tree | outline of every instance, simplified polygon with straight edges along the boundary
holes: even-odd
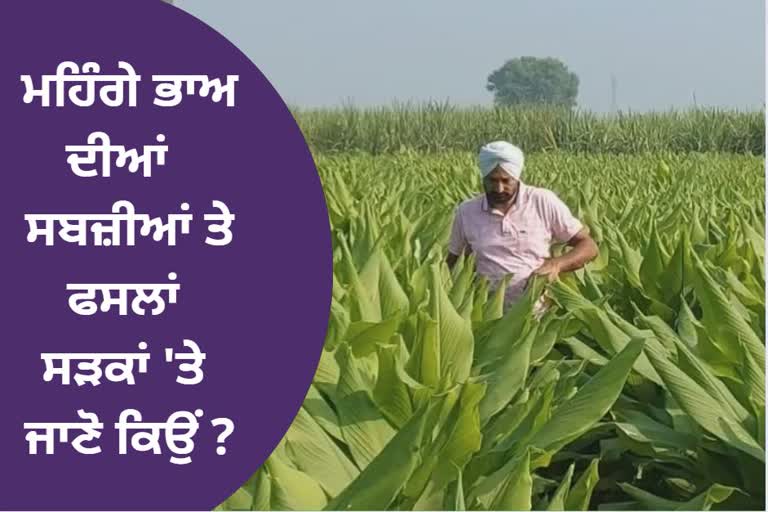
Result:
[[[533,104],[547,104],[571,107],[575,106],[579,82],[578,76],[569,70],[560,60],[553,58],[520,57],[515,59],[508,60],[503,66],[491,73],[488,77],[487,90],[494,93],[494,102],[498,105]]]

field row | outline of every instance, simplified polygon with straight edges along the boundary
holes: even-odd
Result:
[[[419,106],[404,105],[385,108],[342,108],[319,110],[294,110],[294,114],[312,150],[316,152],[338,152],[361,151],[375,154],[392,153],[408,150],[424,152],[440,152],[448,150],[475,151],[483,144],[492,140],[503,139],[513,141],[528,153],[555,150],[592,153],[693,152],[720,152],[765,154],[765,120],[763,111],[744,112],[704,109],[676,112],[642,114],[624,113],[608,116],[562,109],[498,108],[457,108],[439,104]]]
[[[764,185],[762,158],[743,156],[625,156],[542,154],[530,157],[524,175],[526,182],[553,188],[591,229],[600,246],[600,257],[584,270],[569,274],[550,286],[536,280],[521,301],[504,315],[501,295],[475,276],[471,258],[459,262],[451,273],[442,261],[455,204],[481,191],[471,152],[434,156],[409,154],[383,157],[339,155],[318,157],[333,228],[335,257],[333,298],[326,346],[310,391],[289,431],[267,462],[221,509],[329,510],[669,510],[762,509],[765,500]],[[545,290],[556,303],[539,321],[531,315],[533,304]]]

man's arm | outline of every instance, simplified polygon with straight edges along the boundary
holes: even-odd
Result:
[[[585,227],[570,239],[567,244],[573,249],[558,257],[561,267],[561,271],[566,272],[576,270],[582,267],[597,257],[600,252],[596,243],[589,234],[589,230]]]
[[[557,279],[559,273],[573,271],[579,269],[598,256],[599,251],[596,243],[589,234],[588,228],[585,227],[570,239],[567,243],[573,249],[560,256],[546,260],[540,268],[534,272],[538,275],[547,276],[548,280],[551,282]]]

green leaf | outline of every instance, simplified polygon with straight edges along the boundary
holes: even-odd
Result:
[[[487,390],[480,404],[479,410],[481,423],[486,423],[488,419],[503,409],[514,397],[524,385],[528,372],[531,348],[538,331],[535,325],[527,329],[527,333],[510,345],[506,353],[498,363],[491,368],[486,376]]]
[[[573,337],[570,337],[563,340],[563,343],[568,346],[575,356],[597,366],[603,366],[608,363],[608,359],[603,356],[578,339]]]
[[[443,287],[440,278],[440,267],[436,264],[431,266],[430,311],[431,318],[436,322],[436,331],[438,351],[436,355],[439,369],[439,377],[446,389],[456,384],[465,382],[469,376],[474,353],[474,338],[470,323],[460,316],[452,304]]]
[[[302,406],[324,431],[341,442],[343,439],[339,425],[339,420],[338,416],[315,386],[311,384]]]
[[[680,234],[679,242],[675,251],[669,261],[668,265],[659,281],[664,284],[661,290],[664,297],[664,302],[669,305],[674,304],[675,299],[677,299],[686,286],[690,286],[691,275],[690,250],[690,244],[688,232],[684,229]]]
[[[726,500],[737,489],[717,484],[714,484],[705,491],[692,499],[685,502],[679,502],[659,497],[626,483],[619,483],[620,488],[639,503],[649,510],[710,510],[712,505],[720,503]]]
[[[765,461],[764,452],[756,442],[744,428],[723,409],[720,403],[709,395],[700,385],[674,364],[667,360],[659,342],[654,339],[648,339],[646,345],[646,351],[651,362],[658,372],[664,382],[666,388],[686,413],[700,426],[728,444],[760,460]]]
[[[271,509],[271,479],[265,464],[257,471],[252,479],[252,490],[253,500],[251,506],[251,510],[267,511]]]
[[[561,333],[565,325],[564,321],[555,317],[550,310],[542,319],[536,336],[531,347],[530,364],[534,364],[538,363],[548,355],[556,343],[561,337]]]
[[[716,400],[730,417],[749,430],[754,428],[754,419],[747,410],[742,406],[723,382],[715,376],[706,364],[699,358],[680,340],[674,339],[679,357],[677,363],[679,368],[695,381],[709,395]],[[744,353],[747,358],[749,353]]]
[[[381,322],[381,317],[380,306],[373,301],[370,290],[370,284],[368,287],[361,281],[360,276],[355,267],[353,258],[350,251],[345,237],[341,235],[340,239],[342,251],[341,268],[346,275],[350,285],[349,294],[351,298],[352,309],[351,316],[351,321]]]
[[[418,411],[348,487],[328,503],[326,510],[386,510],[406,483],[417,466],[424,433],[426,410]]]
[[[639,276],[645,291],[655,298],[660,300],[661,296],[659,290],[659,280],[668,264],[669,256],[666,252],[659,238],[655,222],[653,222],[651,226],[650,240],[639,269]]]
[[[484,320],[489,321],[498,319],[503,316],[503,311],[505,294],[510,276],[506,274],[497,285],[495,289],[486,303],[484,314]]]
[[[532,481],[530,469],[530,450],[526,450],[518,456],[508,461],[503,467],[482,480],[469,493],[469,504],[476,503],[486,509],[493,510],[519,510],[524,511],[531,510]]]
[[[407,384],[401,378],[404,373],[404,348],[399,342],[397,345],[378,346],[378,357],[379,365],[378,378],[373,393],[374,402],[393,424],[401,428],[413,414],[413,405]]]
[[[398,315],[378,323],[366,322],[354,322],[349,325],[346,333],[346,337],[354,355],[358,357],[369,355],[376,352],[377,346],[388,342],[397,331],[401,323],[402,318]]]
[[[634,287],[638,289],[643,289],[640,273],[642,258],[638,251],[630,247],[621,231],[616,231],[615,235],[618,239],[621,250],[623,261],[622,268],[626,276],[629,283]]]
[[[614,358],[583,385],[571,399],[556,409],[551,418],[531,440],[530,444],[546,451],[556,451],[569,442],[590,430],[594,424],[604,416],[619,396],[632,367],[643,349],[643,340],[633,340]]]
[[[289,466],[273,455],[265,462],[272,483],[271,492],[271,502],[270,506],[272,510],[321,510],[327,505],[326,497],[320,485],[306,474]]]
[[[347,346],[343,345],[339,347],[341,363],[341,375],[338,388],[339,397],[336,404],[340,420],[341,431],[357,466],[363,470],[380,452],[396,433],[376,406],[370,395],[364,379],[360,373],[361,367],[351,353]]]
[[[732,360],[736,363],[741,363],[742,344],[749,351],[751,356],[760,367],[765,367],[765,347],[760,339],[751,328],[749,324],[733,307],[717,283],[706,270],[701,261],[696,255],[692,254],[694,266],[696,273],[694,281],[695,291],[704,312],[703,324],[707,327],[711,336]]]
[[[380,251],[379,258],[380,269],[378,290],[380,295],[381,311],[383,318],[387,318],[407,313],[409,311],[410,303],[409,299],[393,272],[391,264],[385,254]]]
[[[655,448],[678,450],[696,450],[698,446],[696,437],[687,433],[675,430],[655,420],[639,411],[631,409],[621,409],[615,412],[619,419],[615,423],[616,427],[626,436],[636,442],[651,445]]]
[[[604,350],[610,354],[616,354],[625,348],[630,341],[631,337],[618,328],[609,318],[606,312],[600,310],[593,306],[593,307],[575,310],[573,313],[575,317],[581,320],[598,343]],[[641,353],[635,363],[633,369],[641,375],[655,383],[660,384],[661,382],[660,378],[645,356]]]
[[[504,315],[495,325],[489,337],[479,349],[477,357],[478,365],[486,366],[499,360],[507,352],[510,345],[522,337],[527,320],[531,316],[534,305],[540,296],[545,283],[540,279],[534,279],[532,283],[528,288],[521,299],[514,303]]]
[[[685,301],[681,301],[680,309],[678,314],[677,325],[676,329],[680,339],[686,343],[690,347],[696,347],[698,343],[698,339],[696,325],[699,323]]]
[[[320,484],[327,494],[336,495],[358,475],[359,471],[355,466],[313,419],[302,406],[285,436],[285,446],[286,452],[295,466]]]
[[[491,510],[504,511],[531,511],[532,481],[530,467],[530,451],[526,450],[524,454],[520,459],[519,463],[515,465],[493,501],[491,505]]]
[[[441,449],[438,458],[432,477],[437,489],[442,489],[456,477],[456,470],[461,471],[481,446],[482,440],[479,411],[480,404],[486,390],[486,384],[467,382],[463,386],[458,405],[445,422],[447,440]]]
[[[573,462],[569,467],[566,473],[549,502],[547,506],[546,510],[551,511],[562,511],[566,510],[566,501],[571,484],[572,477],[574,472],[575,465]]]
[[[598,469],[599,459],[593,459],[587,468],[582,474],[568,494],[566,505],[566,510],[589,510],[589,505],[593,491],[598,482],[599,478]]]

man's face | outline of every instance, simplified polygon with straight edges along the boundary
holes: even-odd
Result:
[[[506,205],[515,195],[519,186],[519,182],[497,166],[492,172],[485,176],[483,183],[488,201],[491,206]]]

